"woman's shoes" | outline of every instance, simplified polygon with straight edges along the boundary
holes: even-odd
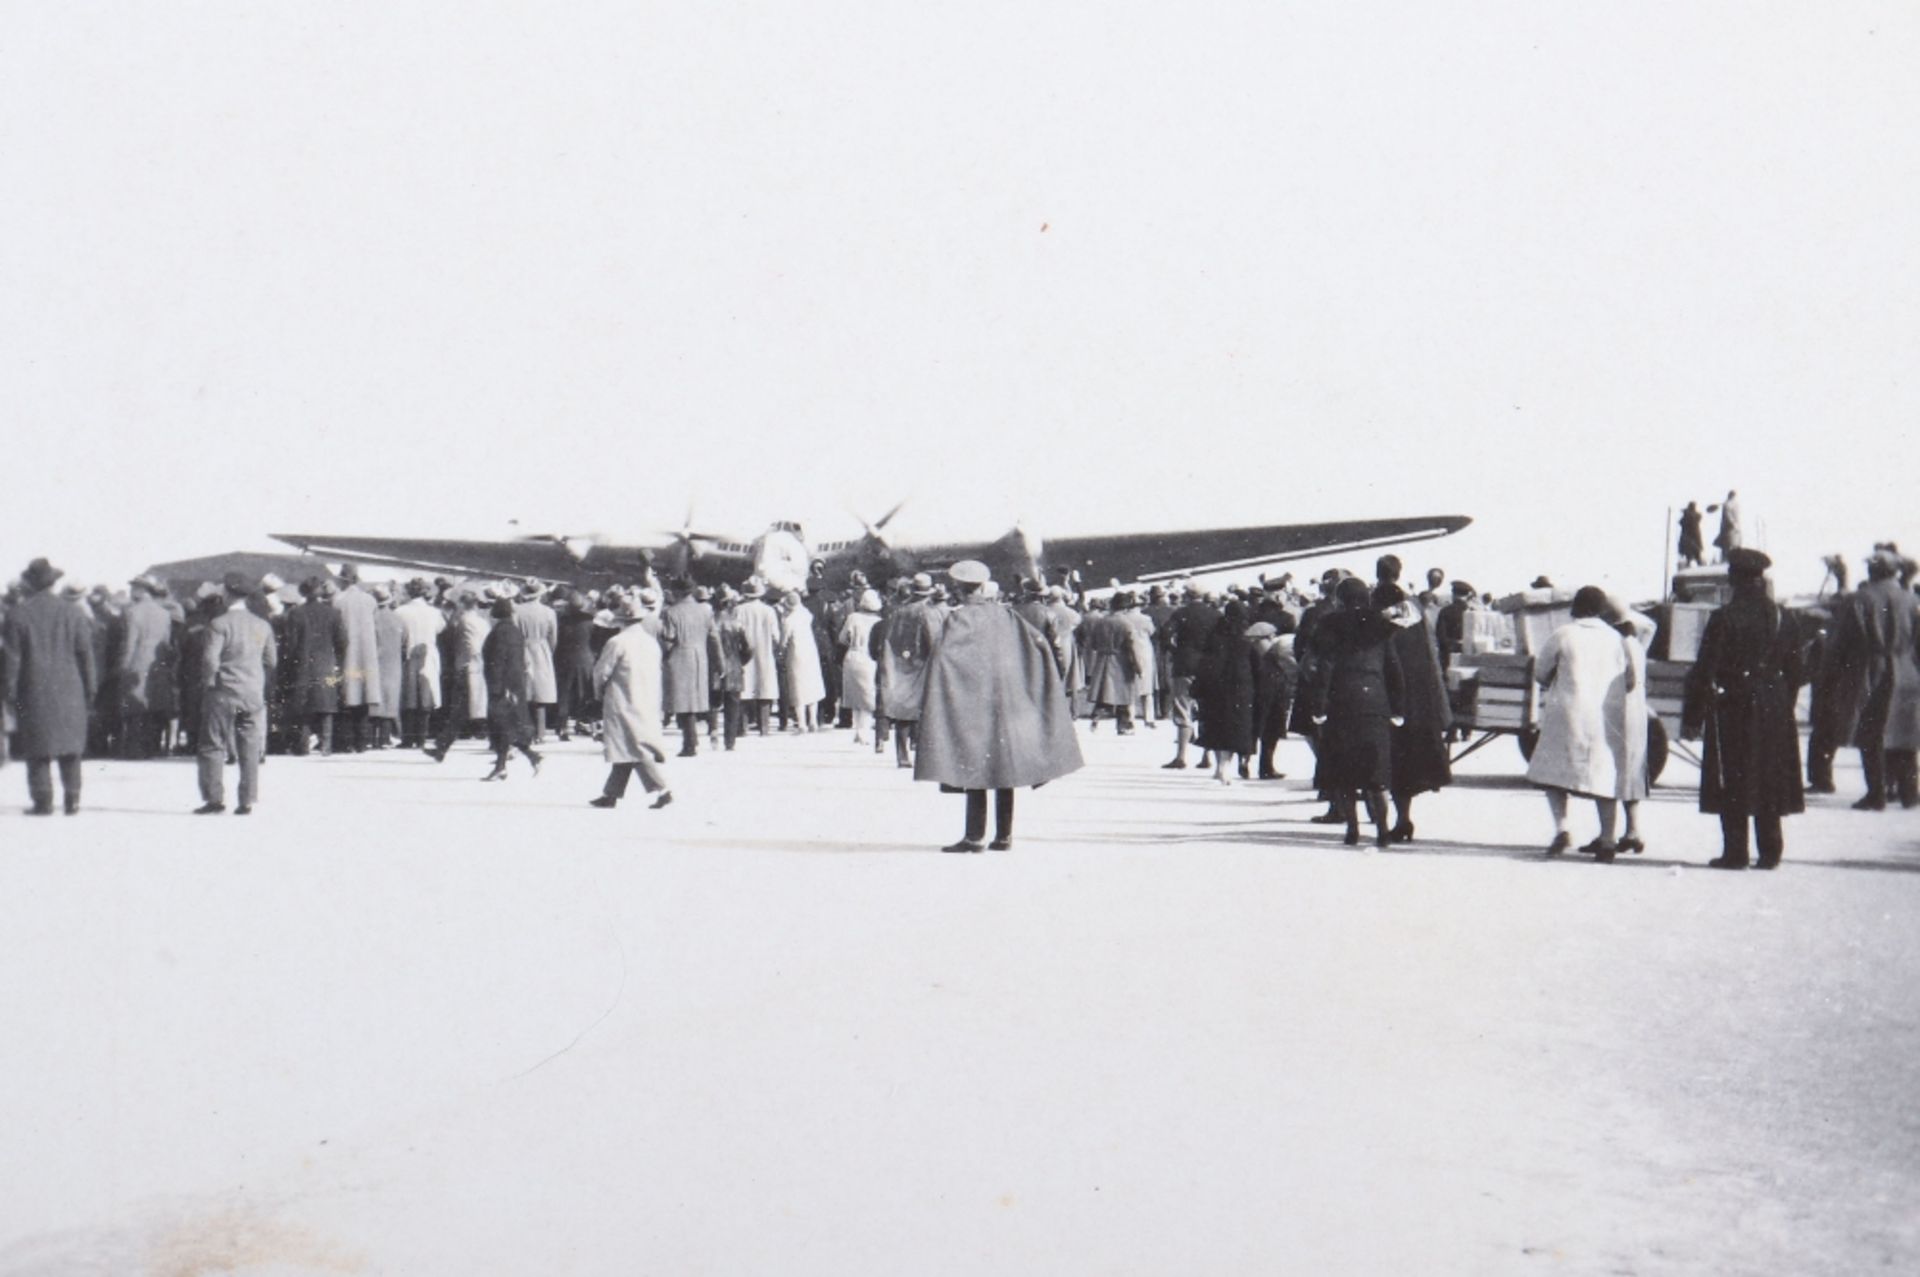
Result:
[[[1387,836],[1394,842],[1410,842],[1414,840],[1415,828],[1412,823],[1403,821],[1392,827]]]
[[[650,805],[650,810],[658,810],[664,808],[672,803],[673,795],[670,790],[661,792]]]
[[[505,781],[507,778],[507,770],[503,767],[496,767],[480,779],[484,782],[491,781]]]
[[[1564,831],[1556,833],[1545,852],[1546,856],[1558,856],[1571,849],[1571,836]]]
[[[596,808],[611,809],[617,805],[617,799],[612,796],[604,794],[589,801],[589,805]]]
[[[1636,836],[1629,836],[1620,840],[1617,845],[1618,851],[1636,854],[1644,853],[1645,847],[1644,842]]]

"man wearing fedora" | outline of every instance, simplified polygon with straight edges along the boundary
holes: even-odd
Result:
[[[944,617],[932,601],[936,588],[929,574],[919,573],[910,580],[908,601],[896,607],[888,620],[879,659],[879,688],[882,712],[894,732],[897,768],[912,767],[911,753],[922,713],[928,659],[942,627]]]
[[[227,609],[209,624],[202,670],[202,728],[198,744],[198,775],[202,804],[194,814],[207,815],[226,811],[222,769],[229,755],[237,760],[240,774],[236,815],[249,814],[257,796],[259,767],[266,745],[266,691],[278,658],[271,626],[248,608],[248,600],[257,590],[256,584],[240,573],[228,573],[223,583]]]
[[[342,663],[341,705],[346,717],[346,739],[342,744],[356,753],[364,751],[371,742],[371,718],[381,699],[375,615],[379,604],[361,584],[357,567],[347,562],[336,572],[343,586],[332,603],[341,615],[347,633],[347,644]]]
[[[1080,768],[1082,759],[1057,661],[1045,640],[1006,604],[987,593],[990,570],[977,560],[962,560],[948,570],[960,605],[945,617],[926,668],[914,779],[939,783],[943,791],[963,791],[967,797],[963,838],[941,850],[962,853],[1012,848],[1015,788],[1040,786]],[[991,844],[985,843],[988,789],[994,791],[995,835]]]
[[[523,636],[528,673],[528,693],[533,725],[533,743],[537,745],[545,743],[549,712],[557,706],[558,692],[554,663],[554,653],[558,638],[558,616],[544,600],[544,587],[538,579],[529,578],[523,585],[514,610],[514,619]]]
[[[5,693],[18,721],[19,756],[27,761],[31,815],[53,814],[53,764],[57,761],[67,815],[78,812],[81,792],[81,757],[87,744],[89,708],[95,694],[97,671],[90,623],[84,612],[56,593],[54,586],[63,573],[42,557],[30,563],[21,581],[28,595],[7,611],[4,627]]]
[[[116,659],[116,677],[122,726],[120,755],[132,759],[151,759],[159,750],[166,725],[175,713],[175,654],[172,616],[159,601],[167,592],[166,587],[150,575],[143,575],[130,581],[131,602],[123,614],[123,632]]]
[[[660,641],[664,662],[664,713],[674,718],[682,733],[681,757],[692,757],[698,753],[699,720],[706,719],[711,733],[711,669],[719,657],[718,636],[711,608],[695,597],[693,583],[685,577],[674,577],[668,584],[670,603],[660,617]]]
[[[769,730],[772,705],[780,698],[780,664],[777,654],[781,629],[778,613],[763,599],[767,588],[757,577],[747,581],[742,590],[742,599],[734,608],[734,624],[745,639],[749,653],[743,668],[740,697],[743,707],[750,708],[758,733],[764,737]]]

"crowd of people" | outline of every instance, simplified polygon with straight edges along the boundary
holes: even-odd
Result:
[[[52,814],[56,768],[67,813],[79,811],[83,755],[144,759],[175,751],[198,758],[202,815],[226,811],[224,766],[239,766],[236,814],[254,809],[263,757],[414,749],[442,762],[461,738],[485,739],[493,762],[483,780],[504,781],[517,754],[537,775],[549,737],[597,739],[611,768],[593,807],[617,806],[636,772],[656,809],[672,802],[666,759],[737,747],[743,735],[840,729],[922,778],[967,795],[965,833],[948,851],[1011,846],[1014,793],[1080,766],[1074,721],[1126,734],[1169,726],[1170,770],[1187,769],[1190,750],[1216,783],[1277,779],[1276,746],[1291,734],[1310,742],[1324,822],[1358,845],[1364,816],[1378,848],[1416,839],[1415,799],[1449,785],[1454,724],[1447,675],[1485,619],[1483,595],[1436,569],[1411,593],[1396,555],[1383,555],[1371,581],[1330,569],[1309,598],[1287,576],[1215,592],[1186,583],[1089,594],[1025,579],[1004,590],[978,562],[876,584],[860,576],[834,589],[817,573],[807,590],[774,591],[756,578],[737,588],[655,577],[596,593],[530,582],[363,582],[351,564],[289,584],[234,575],[180,600],[151,575],[134,579],[125,594],[63,586],[59,569],[38,558],[5,597],[6,742],[27,764],[31,814]],[[1868,583],[1808,617],[1770,599],[1765,555],[1737,544],[1722,547],[1734,597],[1711,617],[1688,683],[1683,734],[1705,738],[1700,806],[1723,821],[1722,868],[1747,865],[1749,824],[1763,869],[1781,861],[1780,817],[1804,808],[1795,704],[1802,683],[1814,684],[1807,781],[1830,793],[1833,752],[1860,747],[1869,790],[1858,807],[1920,806],[1920,632],[1910,562],[1885,545],[1868,562]],[[1649,789],[1646,671],[1655,622],[1592,586],[1573,595],[1572,616],[1534,655],[1541,707],[1528,776],[1547,792],[1555,831],[1547,855],[1572,851],[1571,798],[1595,801],[1599,835],[1580,849],[1603,861],[1645,849],[1636,814]],[[985,830],[988,791],[997,817],[991,844]]]

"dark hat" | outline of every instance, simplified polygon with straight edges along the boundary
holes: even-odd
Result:
[[[1757,577],[1762,576],[1773,565],[1770,557],[1761,551],[1745,547],[1738,547],[1727,551],[1725,558],[1729,574],[1738,576]]]
[[[1455,580],[1450,587],[1455,598],[1472,598],[1475,592],[1471,584],[1460,580]]]
[[[341,565],[336,575],[343,581],[349,583],[356,583],[361,579],[356,564],[349,562]]]
[[[976,586],[983,585],[991,579],[991,572],[985,564],[977,560],[968,559],[957,562],[950,566],[947,574],[955,583]]]
[[[513,600],[503,597],[494,599],[490,608],[490,614],[497,619],[508,619],[514,617],[515,613]]]
[[[312,598],[319,593],[324,583],[324,578],[317,574],[312,574],[301,581],[298,586],[299,592],[303,597]]]
[[[64,574],[63,570],[51,565],[48,559],[43,557],[32,560],[23,574],[22,579],[30,589],[37,591],[49,588]]]
[[[911,579],[910,586],[914,594],[923,596],[932,594],[936,585],[928,573],[916,573]]]
[[[424,577],[416,577],[406,582],[405,591],[410,597],[421,598],[428,596],[433,592],[433,585]]]
[[[231,597],[240,597],[252,594],[257,588],[257,584],[253,579],[237,571],[226,573],[222,583],[225,593]]]
[[[1545,574],[1541,574],[1534,579],[1530,588],[1537,589],[1549,589],[1553,588],[1552,582]]]

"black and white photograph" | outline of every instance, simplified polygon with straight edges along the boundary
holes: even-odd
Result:
[[[0,63],[0,1277],[1329,1277],[1835,1277],[1920,1271],[1920,8],[1910,4],[1247,3],[790,3],[86,1],[8,5]]]

